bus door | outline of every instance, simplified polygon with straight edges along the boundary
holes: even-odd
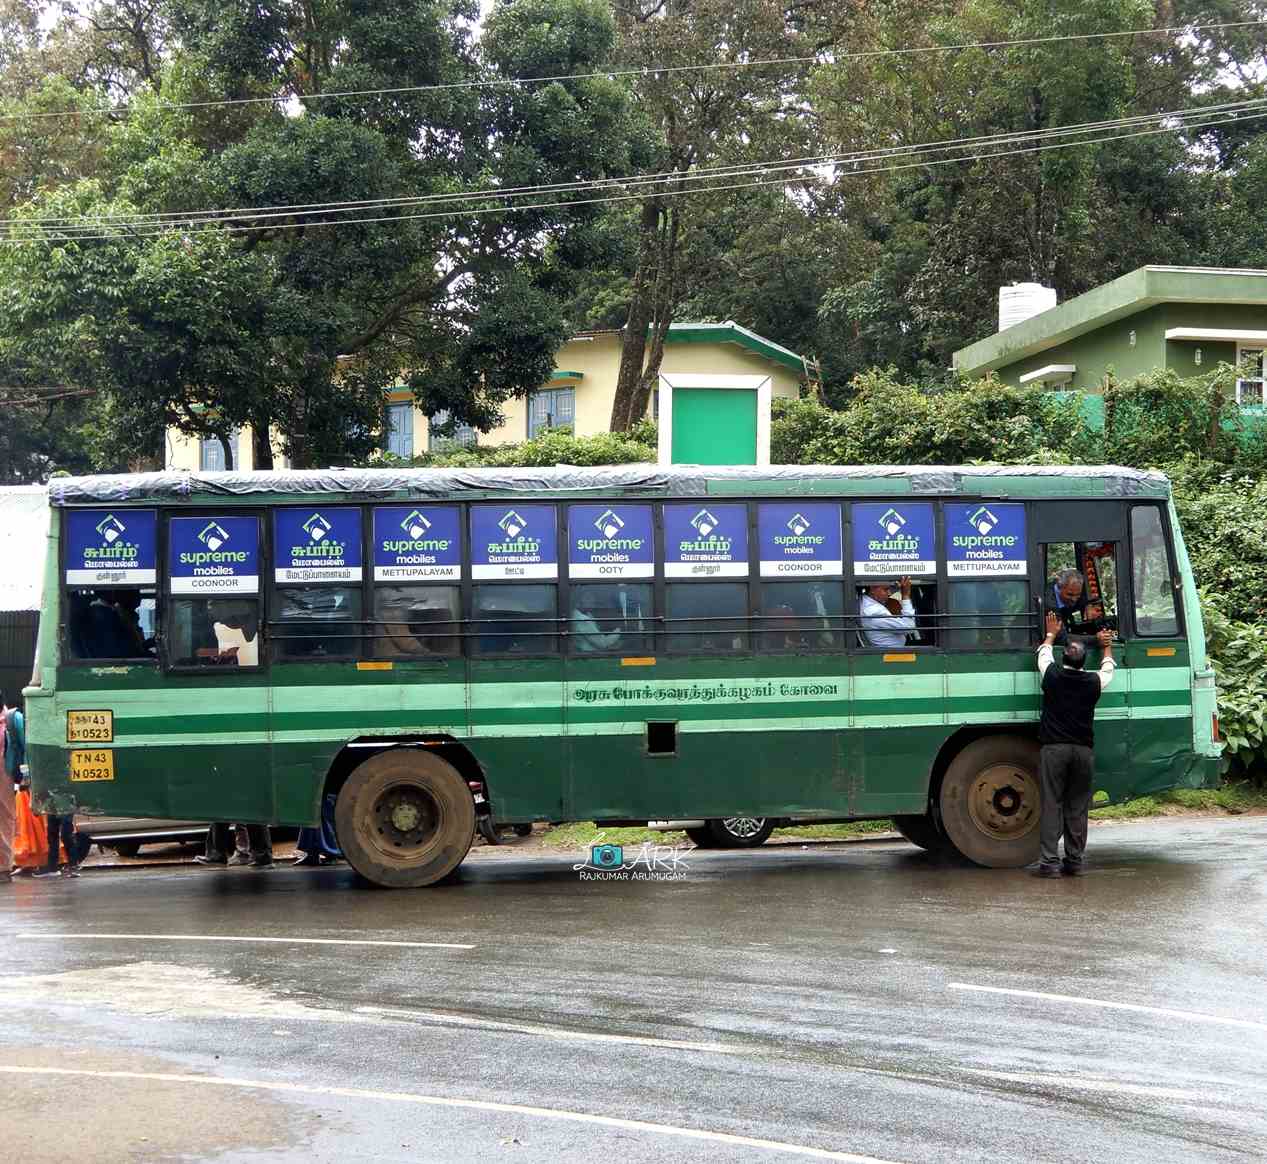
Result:
[[[1096,719],[1097,788],[1104,786],[1126,770],[1130,745],[1128,727],[1131,660],[1123,642],[1128,627],[1122,611],[1128,588],[1121,585],[1127,563],[1126,504],[1112,500],[1084,501],[1036,501],[1032,511],[1037,564],[1033,572],[1036,641],[1044,635],[1047,612],[1057,612],[1065,626],[1067,635],[1083,642],[1088,650],[1086,666],[1090,669],[1100,665],[1101,652],[1094,635],[1102,628],[1113,630],[1120,675],[1099,702]]]

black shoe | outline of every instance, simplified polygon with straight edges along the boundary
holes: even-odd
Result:
[[[1059,878],[1061,875],[1061,870],[1059,866],[1047,865],[1040,863],[1029,868],[1031,875],[1044,878]]]
[[[1064,876],[1078,877],[1085,876],[1087,871],[1085,865],[1080,862],[1078,863],[1064,862],[1061,867],[1061,871]]]
[[[274,866],[274,860],[271,856],[252,859],[251,864],[252,868],[270,868]]]
[[[313,853],[309,853],[297,852],[292,862],[293,865],[300,866],[315,867],[321,863],[319,854]]]

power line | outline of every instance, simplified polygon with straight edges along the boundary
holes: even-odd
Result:
[[[310,94],[288,94],[188,102],[156,102],[156,109],[168,111],[329,100],[376,96],[398,96],[446,91],[512,87],[607,78],[639,77],[816,63],[835,64],[847,61],[953,52],[969,50],[1040,46],[1048,44],[1213,31],[1262,26],[1265,21],[1242,21],[1024,38],[858,51],[840,54],[755,59],[748,61],[725,61],[691,65],[651,65],[634,68],[514,78],[498,78],[395,87],[342,90]],[[64,117],[130,115],[130,106],[103,106],[84,110],[51,111],[0,115],[0,122]]]
[[[308,216],[342,214],[360,210],[425,206],[607,190],[659,184],[693,182],[830,165],[839,166],[919,153],[963,149],[1084,134],[1102,130],[1128,128],[1168,120],[1179,120],[1174,130],[1186,127],[1186,118],[1249,112],[1262,106],[1267,97],[1032,130],[1022,130],[943,141],[907,144],[876,149],[749,163],[735,163],[695,169],[560,183],[348,201],[278,205],[244,208],[157,212],[116,215],[42,216],[7,220],[7,225],[58,227],[67,231],[83,231],[113,226],[151,229],[169,226],[217,225],[250,220],[288,218],[299,212]]]
[[[333,226],[375,224],[459,217],[470,217],[539,209],[562,208],[638,200],[648,196],[644,193],[639,193],[563,201],[541,202],[507,206],[435,211],[403,215],[386,215],[313,224],[306,222],[272,224],[260,226],[222,226],[210,223],[180,231],[186,235],[219,229],[227,233],[243,233],[264,230],[284,230],[323,225]],[[901,164],[843,170],[838,177],[897,172],[965,162],[989,160],[1099,144],[1211,126],[1267,118],[1266,112],[1249,113],[1242,117],[1219,117],[1178,126],[1166,126],[1080,141],[1062,141],[1009,150],[997,150],[955,157],[914,161]],[[164,233],[170,224],[163,224],[160,228],[135,231],[131,233],[70,234],[57,237],[0,239],[0,244],[23,245],[38,242],[54,244],[82,241],[129,241],[134,238],[156,237]],[[774,185],[762,177],[757,180],[657,193],[656,197],[667,198],[697,193],[711,193]]]

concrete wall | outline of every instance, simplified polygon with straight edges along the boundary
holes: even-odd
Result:
[[[1165,341],[1165,330],[1177,327],[1267,330],[1267,307],[1232,304],[1160,304],[1108,324],[1068,342],[999,369],[997,377],[1007,384],[1018,385],[1020,376],[1052,364],[1075,364],[1078,370],[1065,389],[1100,392],[1104,376],[1110,368],[1119,380],[1131,378],[1167,366],[1186,378],[1212,370],[1220,360],[1235,363],[1236,344],[1205,341]],[[1195,364],[1196,348],[1202,351],[1202,365]],[[1129,343],[1132,330],[1137,337],[1134,348]]]

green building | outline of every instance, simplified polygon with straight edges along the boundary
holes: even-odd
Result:
[[[1250,363],[1247,378],[1238,381],[1237,401],[1247,407],[1263,406],[1263,353],[1267,346],[1267,270],[1145,266],[1059,305],[1046,308],[954,353],[953,368],[972,379],[992,373],[1005,383],[1098,393],[1108,372],[1122,380],[1160,368],[1171,368],[1184,377],[1195,376],[1222,363]]]

